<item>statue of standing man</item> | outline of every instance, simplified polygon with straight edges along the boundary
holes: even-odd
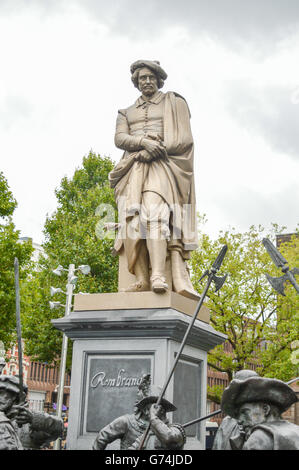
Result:
[[[176,93],[159,91],[168,76],[157,61],[139,60],[131,65],[131,77],[134,84],[142,94],[132,106],[119,110],[116,124],[115,145],[124,151],[123,157],[109,176],[111,186],[114,190],[119,212],[120,228],[115,244],[115,251],[119,254],[124,246],[129,272],[135,275],[136,281],[125,290],[137,292],[152,290],[157,293],[163,293],[170,289],[187,297],[197,299],[199,295],[193,290],[186,263],[190,256],[190,251],[197,249],[197,235],[193,165],[194,147],[190,124],[190,114],[188,106],[184,98]],[[172,286],[167,284],[166,275],[166,259],[169,255],[171,266]]]

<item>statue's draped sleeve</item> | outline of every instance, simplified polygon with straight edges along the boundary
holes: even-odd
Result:
[[[115,142],[116,147],[131,152],[137,151],[142,149],[141,142],[144,135],[130,135],[129,123],[128,123],[126,115],[126,110],[119,110],[116,123]]]
[[[130,170],[134,163],[139,150],[141,150],[141,141],[143,136],[130,135],[130,129],[126,114],[126,110],[119,110],[116,122],[115,145],[119,148],[125,151],[122,158],[109,175],[110,186],[115,189],[116,200],[122,195],[130,174]]]

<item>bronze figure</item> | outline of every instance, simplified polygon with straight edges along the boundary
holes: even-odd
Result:
[[[214,440],[212,450],[232,450],[230,439],[232,435],[236,441],[238,435],[243,438],[242,432],[236,419],[230,416],[225,416],[220,425],[218,429]],[[250,377],[259,376],[255,371],[245,369],[240,371],[236,372],[234,379],[237,380],[245,380]]]
[[[1,375],[0,378],[0,450],[23,450],[23,447],[13,423],[12,417],[14,409],[18,406],[19,400],[19,381],[17,377],[8,375]]]
[[[160,406],[155,407],[154,403],[158,400],[161,389],[150,384],[150,375],[145,375],[138,389],[137,398],[134,413],[121,416],[117,418],[109,424],[100,430],[92,446],[93,450],[104,450],[108,444],[120,438],[120,450],[137,450],[139,446],[144,433],[149,423],[151,423],[151,432],[147,440],[146,449],[150,448],[161,449],[182,449],[186,439],[185,432],[182,426],[169,424],[165,414],[176,409],[174,405],[164,398],[162,398]]]
[[[294,391],[285,383],[279,380],[270,378],[264,378],[259,377],[250,377],[245,380],[234,379],[224,391],[222,398],[221,409],[231,417],[236,419],[241,430],[242,436],[238,435],[235,439],[232,435],[230,441],[232,449],[253,450],[299,450],[299,426],[289,422],[281,418],[281,414],[287,410],[290,406],[298,400]]]

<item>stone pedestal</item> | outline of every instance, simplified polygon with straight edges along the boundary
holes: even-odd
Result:
[[[173,363],[188,325],[195,310],[197,302],[172,292],[161,295],[150,292],[136,293],[94,294],[79,294],[75,296],[74,310],[69,316],[52,321],[53,325],[73,340],[73,356],[67,449],[90,449],[98,431],[104,426],[120,415],[133,412],[139,380],[143,374],[150,373],[154,384],[162,386]],[[207,351],[226,340],[225,335],[215,331],[209,323],[209,310],[203,305],[192,329],[165,396],[177,406],[177,411],[168,415],[171,421],[183,424],[206,413]],[[205,422],[186,428],[188,439],[185,448],[205,449]],[[118,444],[116,441],[110,448],[117,448]]]

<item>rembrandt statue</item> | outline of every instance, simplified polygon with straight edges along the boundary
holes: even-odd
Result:
[[[197,248],[197,237],[193,163],[194,147],[190,124],[190,112],[185,99],[177,93],[160,91],[167,77],[166,73],[157,61],[139,60],[131,65],[132,82],[142,94],[132,106],[119,110],[116,124],[115,145],[124,151],[123,157],[110,174],[110,184],[114,189],[119,211],[120,227],[115,244],[115,250],[118,254],[124,248],[129,272],[135,275],[136,281],[125,290],[137,292],[152,290],[157,293],[164,293],[169,289],[191,298],[199,298],[193,289],[189,276],[186,262],[190,257],[190,252]],[[172,286],[167,284],[166,274],[166,259],[170,259]]]

